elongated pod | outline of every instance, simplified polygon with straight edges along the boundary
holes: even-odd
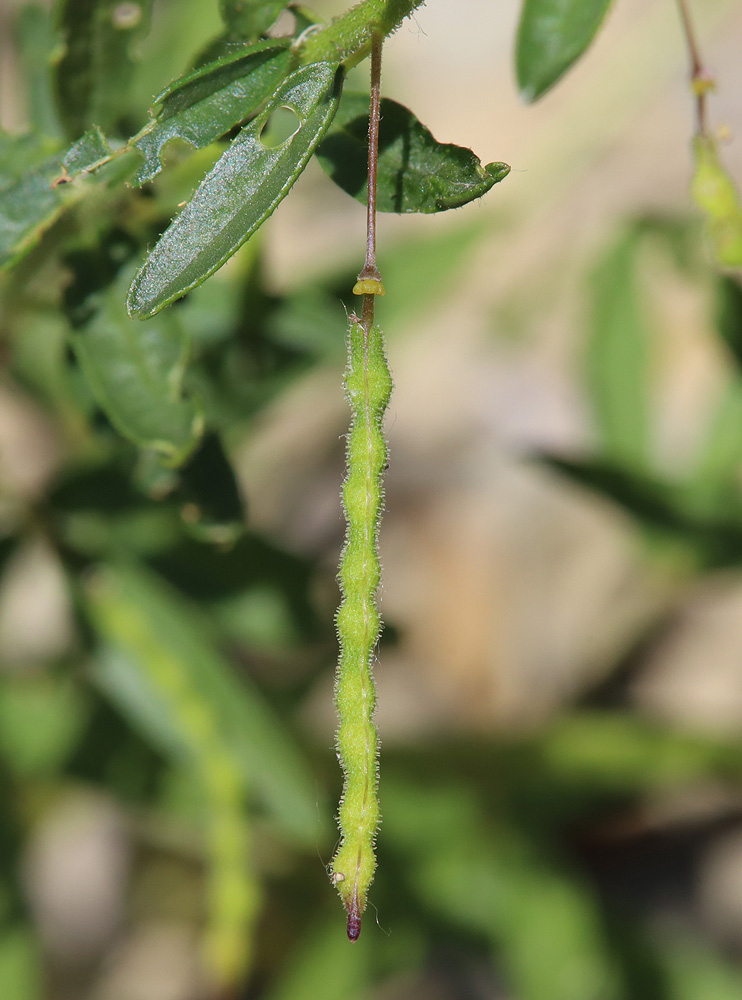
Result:
[[[344,387],[353,414],[347,444],[347,472],[342,495],[347,525],[346,540],[340,563],[339,579],[343,596],[336,620],[340,651],[336,682],[336,703],[339,720],[336,747],[345,778],[339,813],[341,843],[332,864],[332,878],[348,913],[348,937],[354,941],[360,935],[362,914],[376,866],[374,842],[380,818],[377,789],[378,775],[378,738],[373,719],[375,696],[372,666],[382,622],[375,602],[380,579],[378,531],[383,502],[383,475],[388,457],[382,424],[392,387],[381,331],[376,325],[367,329],[353,317],[348,332],[348,365]]]

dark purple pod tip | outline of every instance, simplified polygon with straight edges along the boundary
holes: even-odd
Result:
[[[359,915],[352,913],[348,916],[347,925],[347,935],[350,941],[355,942],[360,937],[362,923]]]

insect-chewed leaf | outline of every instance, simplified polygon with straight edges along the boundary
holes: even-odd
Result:
[[[111,156],[111,149],[104,135],[97,126],[94,126],[84,134],[61,156],[62,175],[55,180],[60,181],[69,181],[83,173],[91,171],[97,167]]]
[[[55,220],[67,201],[75,198],[67,190],[68,182],[97,165],[110,155],[110,148],[99,129],[93,127],[64,152],[54,152],[54,144],[36,135],[10,136],[0,131],[0,269],[11,265],[31,249],[41,235]]]
[[[329,63],[315,63],[301,68],[290,75],[256,119],[244,128],[205,178],[186,207],[165,232],[150,254],[131,286],[127,302],[130,315],[137,318],[149,317],[203,281],[223,264],[260,226],[286,195],[305,167],[332,120],[339,104],[340,78],[337,65]],[[268,148],[261,140],[261,135],[272,113],[280,108],[287,108],[296,114],[300,123],[294,134],[278,145]]]
[[[242,121],[273,93],[288,73],[291,60],[288,42],[272,40],[260,42],[215,60],[176,81],[156,99],[152,125],[132,144],[146,157],[133,180],[139,184],[152,180],[161,169],[160,154],[163,147],[170,139],[179,138],[199,149],[216,140]]]
[[[128,84],[134,67],[129,50],[131,42],[145,31],[148,25],[151,0],[132,0],[126,3],[119,0],[61,0],[57,5],[58,22],[66,48],[56,67],[56,85],[59,113],[71,138],[78,138],[91,124],[97,124],[107,130],[113,128],[126,110],[129,92]]]
[[[502,162],[484,166],[471,150],[452,144],[439,143],[430,132],[406,107],[388,98],[381,101],[377,190],[377,211],[400,213],[434,213],[462,206],[480,197],[509,173],[510,167]],[[367,196],[368,95],[345,92],[332,127],[318,149],[317,156],[323,168],[342,189],[365,204]]]
[[[222,19],[227,29],[232,35],[249,39],[257,38],[270,27],[287,4],[285,0],[219,0],[219,8]]]
[[[524,100],[535,101],[551,88],[585,51],[591,43],[601,24],[612,0],[524,0],[516,43],[516,72],[519,87]]]

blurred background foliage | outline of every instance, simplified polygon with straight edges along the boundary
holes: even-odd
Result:
[[[156,1000],[467,997],[521,1000],[729,1000],[742,991],[742,292],[737,275],[716,273],[687,195],[692,127],[683,42],[672,3],[622,0],[583,63],[534,109],[518,103],[510,64],[518,4],[429,2],[386,46],[385,91],[409,105],[439,139],[472,146],[483,161],[507,159],[514,172],[487,200],[441,218],[381,218],[379,259],[388,293],[380,308],[396,382],[388,426],[392,456],[382,537],[384,634],[378,671],[382,762],[380,863],[364,935],[352,947],[324,867],[332,854],[340,776],[332,748],[335,569],[343,534],[339,497],[347,412],[341,389],[346,303],[363,254],[363,210],[312,165],[262,234],[185,301],[145,325],[126,319],[123,295],[142,251],[218,153],[169,148],[169,167],[141,194],[106,184],[68,211],[0,284],[0,782],[0,985],[13,1000]],[[222,29],[216,2],[158,0],[148,26],[121,4],[136,56],[89,114],[124,138],[144,122],[150,101]],[[14,0],[0,10],[1,124],[12,133],[34,130],[52,151],[78,122],[62,120],[47,63],[60,44],[45,6]],[[702,47],[720,82],[711,115],[739,135],[742,10],[731,0],[695,4]],[[185,466],[163,467],[147,394],[162,400],[162,371],[174,392],[157,416],[188,450],[195,421],[208,429]],[[96,367],[96,343],[145,389],[124,414],[106,406],[105,372]],[[742,176],[740,139],[724,150],[732,175]],[[325,17],[343,6],[317,3]]]

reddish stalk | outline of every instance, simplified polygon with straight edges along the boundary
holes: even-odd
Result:
[[[363,295],[362,324],[367,334],[374,322],[374,296],[385,293],[376,261],[376,223],[378,156],[381,89],[381,62],[382,36],[376,32],[372,37],[370,99],[368,145],[368,180],[366,254],[364,264],[354,288],[354,294]]]
[[[708,135],[707,116],[707,94],[714,89],[714,80],[712,75],[704,66],[690,14],[686,0],[677,0],[678,7],[690,61],[690,77],[691,89],[696,99],[696,109],[697,131],[699,135]]]

